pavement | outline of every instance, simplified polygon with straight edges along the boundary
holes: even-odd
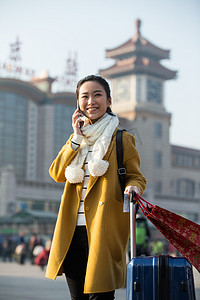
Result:
[[[56,280],[53,280],[45,278],[45,270],[41,270],[41,268],[35,265],[31,265],[28,261],[23,266],[15,262],[0,262],[0,300],[71,300],[66,281],[64,276],[58,276]],[[115,300],[126,300],[126,289],[120,289],[116,291]]]
[[[3,300],[70,300],[69,292],[64,276],[58,277],[55,281],[45,278],[45,270],[41,270],[39,266],[32,265],[28,262],[23,265],[19,265],[18,263],[14,262],[0,262],[0,299]],[[200,275],[195,268],[193,269],[195,285],[196,295],[196,300],[200,300]],[[126,300],[126,289],[120,289],[116,291],[115,300]]]

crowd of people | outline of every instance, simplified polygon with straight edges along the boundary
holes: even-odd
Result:
[[[20,264],[23,264],[27,261],[33,265],[38,265],[43,269],[46,265],[48,260],[51,244],[51,239],[46,236],[42,238],[39,234],[34,233],[30,235],[26,235],[22,232],[17,235],[4,235],[0,236],[0,257],[1,261],[6,262],[11,262],[16,261]],[[178,256],[179,254],[173,245],[172,245],[165,240],[158,239],[154,240],[151,239],[150,230],[148,223],[146,218],[138,214],[136,220],[136,246],[137,256],[141,255],[146,256],[164,254],[168,254],[174,256]]]
[[[51,244],[51,239],[45,236],[41,238],[39,234],[34,233],[30,235],[25,235],[22,231],[17,235],[4,235],[0,236],[0,257],[3,262],[9,262],[16,261],[20,264],[24,264],[27,261],[34,265],[34,264],[39,265],[42,269],[46,265],[48,260]]]
[[[43,269],[46,265],[48,260],[51,244],[51,238],[44,236],[46,237],[41,238],[39,234],[34,233],[30,235],[26,235],[22,232],[17,235],[5,235],[0,236],[0,257],[1,261],[6,262],[11,262],[16,261],[20,264],[23,264],[27,261],[33,265],[38,265]],[[137,256],[143,255],[147,256],[151,255],[168,254],[174,256],[178,256],[179,254],[173,245],[172,245],[165,240],[158,239],[154,240],[151,239],[150,230],[147,220],[138,213],[136,220],[136,244]]]

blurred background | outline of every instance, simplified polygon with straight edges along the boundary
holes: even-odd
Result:
[[[113,99],[112,109],[119,115],[121,126],[134,135],[141,158],[141,168],[148,181],[144,198],[182,215],[196,222],[200,222],[200,91],[199,87],[200,69],[200,1],[175,0],[161,1],[155,0],[125,1],[103,0],[99,1],[39,0],[29,1],[0,0],[0,254],[4,259],[16,257],[15,248],[22,244],[20,258],[23,264],[23,252],[34,263],[33,246],[44,246],[51,239],[64,185],[53,182],[48,173],[49,166],[72,132],[71,117],[76,107],[75,87],[79,79],[90,74],[100,74],[108,80],[111,86]],[[165,245],[153,252],[175,252],[151,225],[149,237],[150,244],[161,240]]]

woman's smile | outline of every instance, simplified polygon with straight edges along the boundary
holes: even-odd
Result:
[[[98,108],[99,107],[89,107],[86,109],[90,112],[96,111]]]

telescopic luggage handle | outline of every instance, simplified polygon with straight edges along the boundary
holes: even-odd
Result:
[[[136,200],[134,200],[135,193],[133,190],[130,195],[130,242],[131,256],[131,260],[134,257],[136,257],[136,226],[135,215],[136,207],[135,209]]]

